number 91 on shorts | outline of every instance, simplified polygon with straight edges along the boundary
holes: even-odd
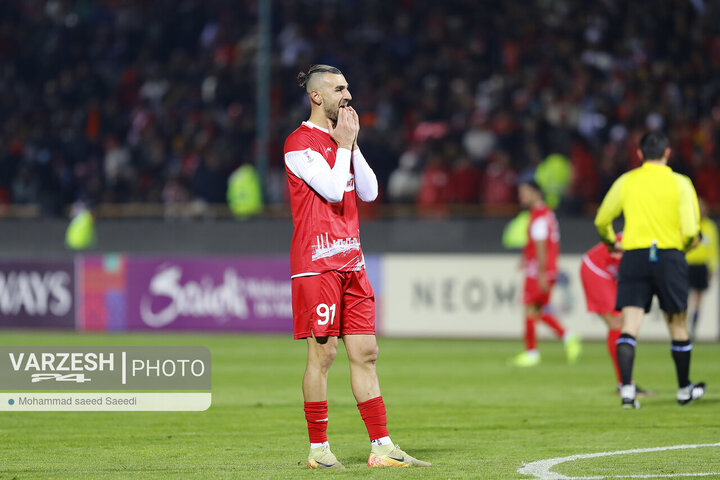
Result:
[[[356,334],[375,335],[375,301],[373,291],[364,269],[353,272],[328,271],[322,274],[296,277],[292,279],[292,301],[294,338],[337,336]]]

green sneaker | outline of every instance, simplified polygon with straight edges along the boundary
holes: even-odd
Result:
[[[405,452],[397,445],[391,445],[373,446],[368,461],[368,467],[430,467],[431,463],[416,459]]]
[[[541,359],[539,352],[535,351],[534,352],[524,351],[513,358],[510,362],[511,365],[519,367],[530,367],[535,366],[539,364]]]
[[[345,467],[341,464],[330,450],[329,445],[316,448],[311,448],[308,458],[307,465],[309,468],[322,469],[345,469]]]
[[[565,339],[564,345],[568,363],[571,364],[575,364],[580,356],[582,349],[580,338],[577,334],[573,333],[568,333]]]

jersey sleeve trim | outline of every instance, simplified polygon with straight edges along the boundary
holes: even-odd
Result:
[[[321,273],[319,272],[305,272],[307,273],[303,273],[292,275],[291,274],[291,279],[302,277],[314,276],[321,275]]]

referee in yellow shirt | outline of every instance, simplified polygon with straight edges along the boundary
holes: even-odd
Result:
[[[675,173],[667,165],[670,151],[668,138],[659,131],[651,131],[641,137],[638,153],[643,160],[643,165],[626,173],[615,181],[606,195],[596,215],[595,224],[602,240],[614,249],[624,251],[618,274],[618,288],[616,308],[622,311],[622,333],[617,343],[617,356],[622,379],[621,394],[623,408],[639,408],[632,373],[637,335],[645,313],[649,311],[653,296],[657,295],[661,308],[664,312],[672,340],[671,353],[675,364],[678,383],[677,401],[681,406],[704,396],[705,383],[692,384],[688,378],[692,345],[689,339],[686,323],[688,291],[688,266],[684,255],[699,239],[699,212],[697,196],[691,181],[686,176]],[[625,220],[624,233],[621,242],[617,242],[611,221],[622,213]]]

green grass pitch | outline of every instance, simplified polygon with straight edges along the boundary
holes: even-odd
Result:
[[[604,342],[587,343],[579,364],[567,366],[559,342],[545,341],[540,344],[544,362],[532,369],[512,369],[505,362],[522,347],[520,341],[380,339],[379,373],[392,439],[410,454],[434,463],[431,469],[401,469],[371,470],[365,465],[370,444],[350,390],[347,360],[342,346],[331,372],[329,384],[329,438],[334,452],[347,468],[344,472],[311,471],[305,467],[307,440],[300,385],[305,359],[305,344],[285,337],[263,336],[175,334],[93,334],[0,332],[2,345],[201,345],[209,347],[213,356],[213,405],[207,412],[7,412],[0,416],[0,479],[280,479],[327,478],[519,479],[528,478],[516,472],[526,462],[578,454],[675,445],[720,442],[720,348],[715,344],[698,344],[693,352],[692,379],[709,382],[705,399],[683,408],[675,403],[675,376],[668,343],[639,343],[635,376],[642,386],[657,390],[657,397],[644,399],[641,410],[621,410]],[[654,475],[666,479],[682,474],[720,472],[720,447],[583,459],[558,465],[552,470],[570,477],[612,478],[619,475]]]

